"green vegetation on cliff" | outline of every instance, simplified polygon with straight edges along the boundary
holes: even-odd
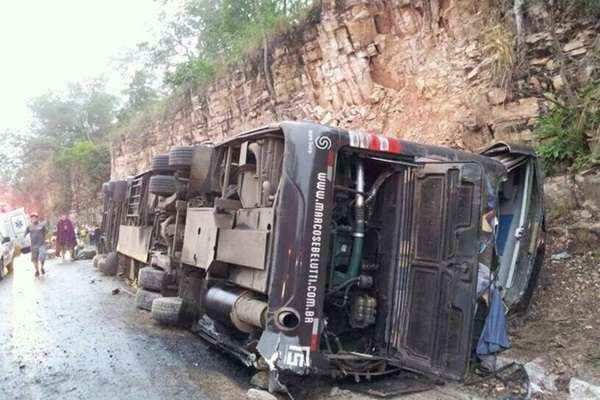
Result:
[[[547,173],[552,174],[570,166],[573,170],[580,170],[592,164],[600,164],[600,148],[593,142],[598,140],[600,133],[600,80],[594,80],[580,89],[577,93],[575,103],[568,104],[555,103],[548,115],[540,118],[536,132],[541,143],[538,147],[538,153],[543,157]]]
[[[555,87],[556,91],[545,96],[551,104],[550,111],[539,119],[535,133],[539,142],[537,150],[544,162],[546,172],[550,175],[568,170],[575,172],[600,163],[600,36],[596,36],[590,53],[582,60],[574,60],[564,51],[564,47],[557,38],[559,12],[555,9],[549,9],[546,24],[553,41],[553,57],[558,61],[559,69],[558,77],[563,87]],[[558,9],[569,15],[587,15],[593,18],[600,17],[600,0],[581,0],[569,1],[561,0]],[[572,76],[577,67],[586,71],[583,77]]]
[[[146,43],[139,46],[140,51],[147,56],[148,66],[161,70],[164,74],[164,81],[171,89],[201,85],[213,79],[218,72],[249,58],[260,52],[271,38],[285,32],[305,19],[310,8],[316,2],[308,0],[186,0],[182,10],[169,20],[164,21],[161,39],[155,44]]]

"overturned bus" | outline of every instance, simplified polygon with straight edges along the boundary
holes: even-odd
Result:
[[[543,257],[544,241],[542,178],[535,155],[529,149],[498,143],[476,154],[307,123],[285,122],[241,134],[218,144],[204,143],[188,148],[175,148],[175,163],[157,157],[151,170],[129,181],[129,198],[124,201],[117,250],[130,261],[128,275],[135,277],[135,269],[147,265],[165,272],[167,285],[175,286],[177,296],[198,309],[197,327],[203,338],[240,359],[246,365],[271,371],[274,376],[315,373],[335,376],[371,377],[404,369],[448,379],[463,379],[471,358],[476,309],[487,307],[475,292],[482,268],[501,291],[505,305],[513,311],[527,307]],[[128,203],[136,202],[144,220],[127,221]],[[147,194],[138,192],[143,185]]]

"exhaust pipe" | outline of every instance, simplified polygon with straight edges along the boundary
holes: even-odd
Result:
[[[213,319],[232,326],[243,332],[248,333],[254,332],[258,328],[264,329],[266,321],[267,303],[259,299],[255,298],[253,292],[237,287],[229,286],[219,283],[209,288],[204,297],[204,307],[208,316]]]

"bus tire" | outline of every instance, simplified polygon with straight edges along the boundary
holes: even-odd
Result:
[[[168,175],[157,175],[150,177],[149,186],[149,192],[158,196],[165,197],[171,196],[173,194],[177,191],[177,183],[175,177]]]
[[[166,278],[166,274],[164,271],[156,269],[152,267],[144,267],[139,270],[138,281],[139,286],[144,289],[153,291],[160,292],[164,289],[165,285]]]
[[[158,293],[143,289],[139,289],[136,294],[135,301],[136,307],[143,310],[150,311],[152,310],[152,306],[154,301],[162,297],[160,293]]]
[[[105,257],[102,255],[98,254],[93,258],[92,263],[94,268],[97,269],[99,268],[99,262]]]
[[[191,166],[194,153],[194,147],[188,146],[181,147],[171,147],[169,154],[169,165],[176,169],[187,169]]]
[[[155,174],[167,174],[172,173],[174,169],[170,166],[169,161],[169,154],[159,154],[152,157],[151,164],[151,171]]]
[[[153,302],[152,307],[152,316],[154,320],[163,325],[184,326],[188,326],[197,321],[198,317],[197,308],[192,306],[179,297],[163,297]]]
[[[113,252],[108,254],[103,258],[99,260],[98,264],[98,268],[104,275],[112,276],[116,275],[118,267],[118,256],[116,252]]]

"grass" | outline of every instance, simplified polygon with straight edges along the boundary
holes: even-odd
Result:
[[[592,152],[590,147],[591,141],[597,140],[600,135],[600,79],[590,81],[577,94],[577,103],[573,106],[567,106],[556,103],[548,115],[540,118],[535,132],[540,142],[537,151],[543,157],[547,174],[558,173],[557,166],[565,166],[569,169],[577,171],[587,167],[591,164],[600,162],[600,154]]]
[[[505,89],[510,85],[512,78],[514,66],[516,62],[515,41],[515,36],[504,23],[498,23],[491,28],[484,32],[483,38],[484,42],[484,51],[493,61],[491,65],[491,76],[494,84]]]

